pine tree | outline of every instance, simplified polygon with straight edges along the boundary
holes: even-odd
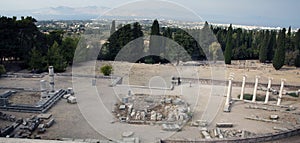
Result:
[[[277,70],[281,69],[283,67],[285,60],[285,34],[286,30],[284,27],[279,33],[277,41],[277,45],[274,56],[273,61],[273,67]]]
[[[40,52],[34,47],[30,52],[29,68],[34,72],[41,72],[45,69],[45,65],[44,65],[45,63],[44,58]]]
[[[47,59],[48,66],[53,66],[55,70],[61,72],[61,71],[65,71],[66,66],[67,68],[67,63],[64,59],[59,46],[57,42],[55,41],[51,47],[49,50],[48,48]]]
[[[225,57],[224,55],[225,59],[225,64],[231,64],[232,50],[233,46],[232,39],[232,25],[230,25],[228,29],[228,31],[226,41],[225,54],[224,52]]]

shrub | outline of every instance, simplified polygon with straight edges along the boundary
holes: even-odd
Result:
[[[4,65],[0,65],[0,77],[1,75],[6,73],[6,69],[5,69]]]
[[[113,69],[111,65],[109,64],[107,64],[105,65],[100,68],[101,72],[102,73],[106,76],[108,76],[112,73]]]
[[[299,95],[295,93],[288,93],[287,95],[294,97],[299,97]]]

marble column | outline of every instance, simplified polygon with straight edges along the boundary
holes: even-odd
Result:
[[[255,102],[256,100],[256,96],[257,90],[259,79],[261,77],[257,76],[256,76],[254,90],[253,91],[253,95],[252,102]]]
[[[281,79],[281,85],[279,93],[279,95],[277,103],[278,107],[281,103],[282,96],[284,84],[285,83],[285,79]]]
[[[242,87],[240,96],[240,100],[243,100],[244,91],[245,87],[245,80],[246,82],[247,75],[243,75]]]
[[[228,84],[228,88],[226,98],[224,109],[224,112],[230,112],[230,105],[231,97],[232,89],[232,85],[233,75],[230,75]]]
[[[40,86],[41,94],[41,98],[43,98],[47,97],[47,92],[46,89],[47,91],[46,85],[46,81],[44,80],[40,80]]]
[[[49,78],[50,92],[55,92],[54,85],[54,70],[53,66],[49,66]]]
[[[270,77],[269,76],[267,89],[266,93],[265,102],[263,103],[267,104],[268,102],[271,89],[272,79],[274,79]]]

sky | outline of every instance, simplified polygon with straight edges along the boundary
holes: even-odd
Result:
[[[299,14],[300,10],[300,0],[167,0],[170,2],[176,3],[190,10],[195,12],[197,15],[201,16],[203,20],[211,22],[220,23],[229,23],[247,25],[256,25],[278,27],[286,27],[291,26],[294,28],[300,28],[300,18]],[[71,7],[98,6],[99,7],[103,6],[110,8],[116,8],[130,2],[135,2],[138,0],[23,0],[1,0],[0,7],[1,12],[6,11],[16,11],[25,10],[40,9],[52,7],[66,6]],[[0,15],[5,15],[2,12]]]

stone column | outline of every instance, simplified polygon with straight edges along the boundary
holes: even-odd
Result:
[[[243,100],[244,91],[245,87],[245,80],[246,82],[247,75],[243,75],[242,87],[240,96],[240,100]]]
[[[277,103],[278,107],[281,103],[281,101],[283,90],[285,79],[281,79],[281,85],[279,93],[279,95]]]
[[[232,89],[232,85],[233,75],[230,75],[228,84],[228,88],[226,98],[224,109],[224,112],[230,112],[230,108],[229,110],[230,106],[231,96]]]
[[[263,103],[267,104],[268,102],[271,89],[271,86],[273,78],[269,77],[268,82],[268,84],[266,93],[265,102]]]
[[[255,102],[256,100],[256,96],[257,90],[259,79],[261,77],[257,76],[256,76],[254,90],[253,91],[253,95],[252,102]]]
[[[46,81],[44,80],[40,80],[40,86],[41,94],[41,98],[43,98],[47,97],[47,96],[46,89],[47,91],[46,86]]]
[[[49,81],[50,88],[50,92],[55,92],[54,85],[54,71],[53,66],[49,66],[49,77],[50,83]]]

